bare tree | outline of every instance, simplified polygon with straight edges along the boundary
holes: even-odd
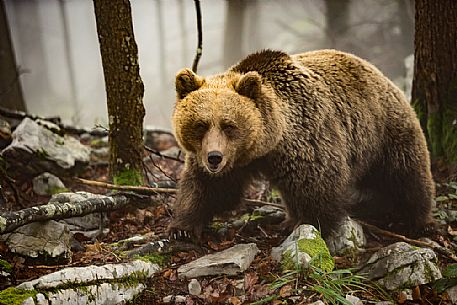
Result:
[[[4,1],[0,1],[0,76],[0,105],[7,108],[16,110],[25,111],[26,109],[22,93],[18,70],[16,66],[16,61],[10,35],[10,31],[6,14]]]
[[[347,43],[346,34],[349,29],[349,18],[350,0],[325,0],[326,16],[326,34],[329,41],[331,47],[345,49],[345,43]]]
[[[422,127],[426,132],[433,159],[441,159],[451,164],[457,164],[457,28],[457,0],[415,0],[415,64],[412,96],[412,100],[421,121]]]
[[[110,166],[110,176],[115,184],[121,184],[138,185],[143,183],[142,167],[143,147],[143,121],[145,113],[143,102],[144,86],[139,74],[138,51],[134,37],[130,4],[129,0],[94,0],[97,29],[100,47],[106,88],[109,120]]]

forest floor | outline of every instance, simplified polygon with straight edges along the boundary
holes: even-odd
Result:
[[[340,304],[337,297],[334,302],[326,296],[329,292],[343,295],[351,294],[363,300],[364,304],[374,304],[378,301],[390,301],[401,304],[451,304],[446,295],[430,284],[416,287],[411,292],[414,300],[407,300],[403,292],[388,293],[370,283],[361,284],[357,287],[342,284],[340,288],[329,285],[335,278],[324,274],[317,276],[307,272],[291,272],[287,274],[282,273],[279,266],[270,256],[271,248],[280,244],[287,236],[277,225],[271,224],[252,226],[243,226],[237,229],[229,227],[222,234],[213,229],[207,229],[201,242],[192,250],[169,253],[161,263],[162,271],[148,281],[148,288],[134,300],[132,304],[160,304],[166,296],[185,296],[185,304],[309,304],[320,299],[329,304]],[[95,241],[85,239],[81,236],[75,236],[84,248],[79,251],[73,251],[71,262],[61,265],[34,265],[17,255],[10,253],[5,244],[0,243],[0,256],[13,265],[13,286],[68,266],[84,266],[117,262],[124,260],[108,246],[115,242],[137,235],[149,235],[152,240],[166,238],[166,228],[171,219],[174,196],[163,196],[160,204],[142,209],[130,207],[108,213],[109,221],[109,233]],[[236,244],[255,242],[261,251],[251,265],[243,274],[236,276],[218,276],[198,278],[203,292],[198,296],[189,295],[188,280],[180,280],[177,275],[177,268],[181,265],[207,254],[226,249]],[[8,203],[4,209],[16,209],[47,203],[49,197],[36,195],[32,189],[32,176],[15,177],[13,185],[4,185],[3,190]],[[351,270],[382,247],[397,241],[399,241],[367,230],[368,244],[365,251],[341,257],[334,257],[337,270],[344,270],[355,282],[359,280]],[[150,177],[168,177],[173,181],[179,179],[182,163],[172,160],[153,157],[145,159],[145,168],[148,168]],[[454,186],[455,176],[445,173],[442,169],[438,172],[438,207],[434,213],[439,219],[441,207],[457,206],[457,197],[448,195],[455,191]],[[85,179],[108,182],[107,159],[94,159],[80,177]],[[434,236],[433,240],[449,249],[456,250],[457,221],[444,224],[444,233]],[[246,196],[255,199],[280,202],[275,194],[265,182],[258,182],[250,188]],[[95,193],[107,193],[105,189],[82,184],[71,177],[62,178],[66,187],[72,191],[85,191]],[[221,224],[230,219],[236,219],[252,211],[254,206],[242,206],[234,212],[218,219]],[[169,139],[163,143],[155,141],[153,148],[159,152],[174,146]],[[439,263],[442,270],[454,262],[445,256],[439,256]],[[19,202],[14,198],[14,188],[20,193]],[[328,290],[323,292],[315,287],[323,287]],[[149,152],[145,151],[145,157],[149,156]]]

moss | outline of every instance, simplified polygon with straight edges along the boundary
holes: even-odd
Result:
[[[150,255],[138,256],[140,255],[135,255],[134,258],[140,260],[150,263],[158,264],[160,266],[164,266],[170,260],[170,256],[166,255],[152,254],[148,254]]]
[[[133,169],[129,169],[125,168],[117,173],[118,174],[113,177],[113,180],[114,184],[119,185],[142,185],[144,181],[143,180],[143,176],[141,172]]]
[[[333,258],[330,254],[325,242],[320,235],[313,239],[300,239],[297,243],[299,251],[308,253],[312,259],[311,263],[312,265],[321,269],[324,271],[329,272],[334,269],[334,262]]]
[[[263,218],[263,216],[259,214],[254,212],[253,214],[245,214],[240,217],[240,220],[245,221],[245,222],[258,220],[262,218]]]
[[[318,235],[313,239],[306,239],[304,238],[297,241],[298,251],[306,253],[311,257],[310,265],[318,268],[326,272],[331,272],[334,268],[334,261],[324,240]],[[282,270],[292,270],[302,267],[297,265],[297,258],[293,255],[291,249],[284,252],[281,262]]]
[[[65,188],[56,187],[55,188],[49,189],[49,194],[52,195],[61,193],[65,193],[70,191],[69,189],[64,187]]]
[[[1,270],[6,271],[4,272],[11,273],[13,270],[12,265],[8,262],[6,260],[0,259],[0,266]]]
[[[19,289],[12,287],[11,287],[1,291],[0,292],[0,303],[2,304],[17,305],[21,305],[27,298],[31,297],[35,297],[38,292],[35,290],[29,290]]]
[[[225,224],[222,222],[218,221],[215,221],[211,222],[210,226],[212,230],[216,232],[221,229],[225,227]]]

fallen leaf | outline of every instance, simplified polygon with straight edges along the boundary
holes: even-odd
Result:
[[[280,289],[279,293],[281,297],[287,297],[291,295],[293,290],[292,286],[288,284],[289,285],[285,285]]]

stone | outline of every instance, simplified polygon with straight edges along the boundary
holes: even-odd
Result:
[[[32,258],[59,258],[67,259],[71,257],[71,252],[70,233],[66,225],[60,223],[53,220],[42,222],[37,222],[25,225],[18,228],[11,233],[5,234],[0,236],[1,239],[4,240],[10,251],[18,254]]]
[[[364,275],[370,280],[377,280],[379,284],[390,290],[395,290],[405,288],[411,288],[420,285],[430,283],[442,278],[441,272],[436,264],[437,259],[436,255],[431,249],[425,248],[418,248],[403,242],[397,242],[381,249],[372,255],[364,267],[360,269],[359,273]]]
[[[172,303],[172,304],[179,303],[185,303],[186,301],[186,297],[181,295],[168,295],[163,298],[162,302],[167,304]]]
[[[325,271],[331,271],[334,267],[334,261],[324,241],[321,237],[319,231],[311,225],[306,225],[301,225],[294,230],[280,246],[272,248],[271,255],[274,260],[281,263],[283,270],[295,270],[298,264],[304,268],[308,268],[313,259],[315,266]]]
[[[37,279],[27,282],[22,283],[15,288],[22,289],[45,289],[43,290],[57,288],[71,284],[85,285],[85,283],[114,281],[132,276],[138,279],[138,275],[147,278],[151,277],[160,270],[159,265],[139,260],[135,260],[127,263],[109,264],[101,266],[73,267],[69,267],[43,276]]]
[[[361,299],[357,297],[349,294],[348,293],[345,297],[345,299],[351,303],[353,305],[363,305],[363,302],[360,300]]]
[[[249,267],[259,250],[255,243],[248,244],[239,244],[220,252],[207,255],[189,263],[181,266],[178,269],[178,278],[193,278],[210,275],[234,275],[243,272]]]
[[[325,303],[323,301],[319,300],[309,304],[307,305],[325,305]]]
[[[457,285],[447,289],[446,292],[449,298],[452,303],[453,304],[457,304]]]
[[[77,172],[85,167],[88,163],[90,159],[90,149],[82,144],[75,138],[68,136],[62,136],[26,117],[17,127],[12,134],[12,143],[1,152],[1,156],[6,159],[9,164],[15,164],[14,170],[22,172],[29,175],[37,175],[43,172],[50,172],[57,175]]]
[[[200,284],[197,279],[193,279],[189,282],[188,286],[189,294],[197,296],[201,294],[202,290],[202,288]]]
[[[337,232],[336,232],[328,238],[326,240],[330,253],[337,255],[345,255],[350,253],[354,253],[365,246],[367,241],[365,236],[361,225],[349,217],[345,217]]]
[[[36,194],[44,196],[52,195],[58,193],[62,192],[67,191],[66,187],[60,179],[54,175],[47,172],[45,172],[32,179],[33,190]]]

